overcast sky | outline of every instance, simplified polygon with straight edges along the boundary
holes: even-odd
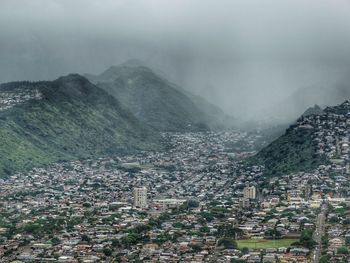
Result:
[[[173,81],[204,96],[234,115],[246,113],[251,113],[270,104],[276,103],[296,89],[316,85],[329,85],[345,78],[350,72],[350,0],[88,0],[0,0],[0,81],[52,79],[71,72],[84,73],[98,73],[110,66],[118,64],[130,59],[140,59],[152,66],[161,70]]]

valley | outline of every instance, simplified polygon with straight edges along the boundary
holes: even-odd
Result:
[[[321,206],[325,202],[333,209],[344,208],[350,186],[344,179],[341,164],[322,166],[310,172],[300,172],[266,178],[263,166],[247,166],[244,161],[254,155],[256,146],[260,144],[261,137],[258,133],[232,132],[162,133],[162,138],[167,147],[167,151],[145,151],[134,154],[53,164],[45,168],[35,168],[25,173],[17,173],[0,182],[0,234],[2,245],[0,251],[3,262],[10,262],[15,259],[25,262],[91,262],[110,261],[123,262],[178,262],[187,261],[224,262],[238,260],[253,262],[271,259],[308,261],[314,247],[320,249],[312,240],[313,227],[317,225]],[[345,227],[339,223],[346,219],[345,214],[339,214],[338,222],[326,225],[328,230]],[[135,198],[135,189],[145,189],[147,197],[139,204]]]
[[[0,263],[350,263],[350,0],[220,0],[26,0],[0,0]]]
[[[121,66],[111,68],[98,77],[88,76],[94,84],[84,77],[74,74],[43,82],[15,82],[0,85],[0,92],[3,106],[0,115],[0,228],[0,255],[2,262],[100,262],[312,262],[343,259],[349,234],[347,229],[350,186],[347,178],[349,174],[349,146],[350,104],[347,100],[341,104],[323,109],[317,106],[310,108],[281,135],[282,126],[235,128],[235,118],[230,117],[204,100],[173,86],[147,68]]]

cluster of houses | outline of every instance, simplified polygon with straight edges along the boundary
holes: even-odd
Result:
[[[322,114],[314,114],[300,118],[295,125],[295,129],[305,128],[306,129],[313,129],[313,139],[317,149],[317,154],[326,156],[330,160],[335,163],[339,163],[345,166],[345,168],[349,170],[349,150],[350,128],[350,102],[346,101],[343,103],[334,107],[329,107],[324,110]]]
[[[227,144],[241,140],[247,140],[246,146],[253,143],[255,135],[233,132],[221,133],[175,134],[164,134],[165,138],[171,142],[171,149],[166,152],[143,152],[129,156],[55,164],[45,168],[37,168],[25,174],[16,174],[0,182],[0,254],[6,263],[16,259],[25,262],[48,260],[62,262],[99,262],[103,259],[110,259],[118,256],[130,258],[136,253],[139,258],[140,246],[152,246],[154,239],[160,249],[156,251],[161,258],[193,258],[206,258],[207,254],[193,254],[191,244],[198,242],[207,246],[215,247],[217,238],[213,233],[224,220],[213,218],[213,222],[205,223],[200,215],[208,204],[216,200],[230,200],[236,190],[230,188],[236,181],[233,174],[234,167],[231,161],[235,158]],[[129,231],[140,225],[146,225],[180,207],[184,207],[193,201],[199,206],[172,216],[158,226],[147,230],[148,241],[130,245],[125,244]],[[147,188],[147,209],[141,209],[134,204],[134,190],[141,186]],[[191,231],[195,232],[203,226],[206,234],[194,235]],[[172,245],[168,239],[164,239],[169,236],[179,235],[179,240],[171,239]],[[182,253],[172,251],[181,243]],[[113,250],[112,257],[107,250]],[[232,213],[224,213],[233,217]],[[244,154],[245,148],[239,153]],[[54,230],[49,227],[54,225]],[[207,228],[212,229],[207,233]]]
[[[11,108],[16,105],[20,104],[26,101],[34,99],[39,101],[42,97],[42,96],[41,92],[37,89],[23,87],[19,88],[18,87],[15,89],[4,89],[0,88],[0,111],[5,110]]]
[[[16,174],[0,181],[0,255],[2,262],[200,262],[311,262],[311,251],[315,248],[304,244],[301,235],[306,231],[314,231],[321,206],[326,203],[329,207],[324,235],[328,242],[323,248],[325,256],[332,260],[338,260],[347,246],[348,233],[346,227],[348,198],[350,190],[344,163],[338,162],[323,165],[311,172],[285,175],[269,178],[263,176],[263,167],[243,165],[239,160],[254,153],[252,149],[255,143],[260,142],[261,137],[258,133],[222,132],[200,133],[167,133],[163,136],[170,146],[167,152],[141,152],[131,156],[123,156],[54,164],[45,168],[37,168],[25,174]]]
[[[339,200],[336,202],[330,203],[330,210],[327,216],[326,226],[324,235],[323,240],[323,251],[324,257],[328,259],[329,262],[340,262],[349,260],[350,233],[350,226],[349,228],[350,220],[350,212],[347,208],[348,205],[347,200]]]

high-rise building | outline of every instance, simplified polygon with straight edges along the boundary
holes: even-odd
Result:
[[[136,187],[138,188],[134,188],[133,193],[134,201],[133,203],[135,207],[140,208],[142,209],[147,208],[148,204],[147,203],[147,188],[145,187]]]
[[[244,188],[243,191],[243,197],[246,199],[255,199],[256,197],[256,190],[255,186],[248,186]]]
[[[250,200],[246,198],[240,198],[239,201],[240,207],[245,208],[251,207],[250,206]]]

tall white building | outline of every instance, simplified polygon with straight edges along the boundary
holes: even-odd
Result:
[[[136,187],[138,188],[134,188],[133,193],[134,202],[133,203],[135,207],[140,208],[142,209],[147,208],[148,204],[147,203],[147,188],[145,187]]]
[[[256,197],[256,190],[255,186],[248,186],[244,188],[243,191],[243,197],[246,199],[255,199]]]

